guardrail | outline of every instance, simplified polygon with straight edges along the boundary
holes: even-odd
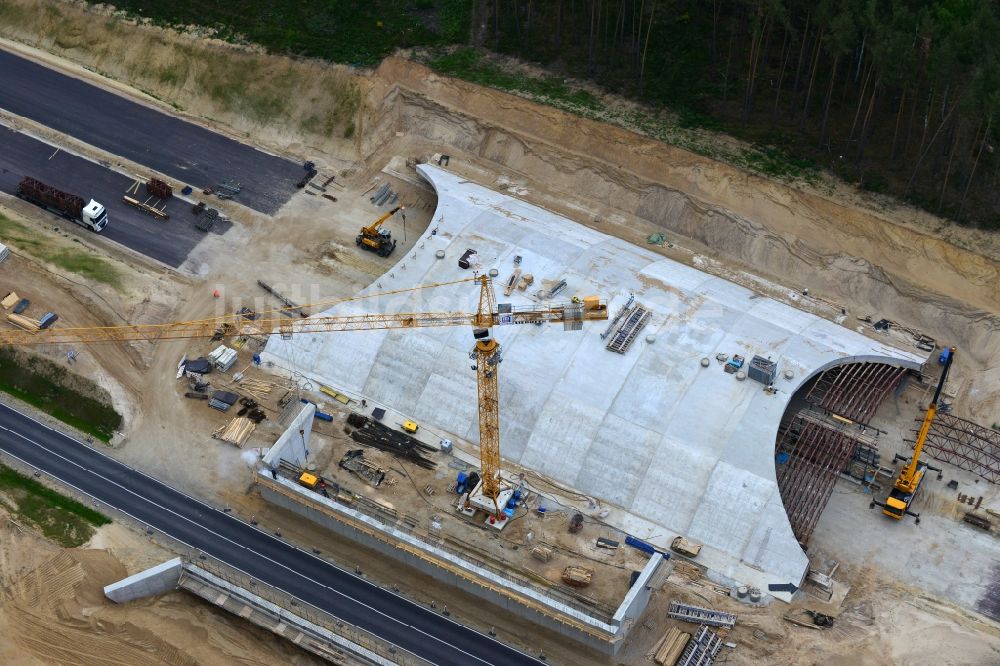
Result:
[[[362,628],[347,622],[276,587],[261,581],[215,558],[205,555],[201,555],[189,561],[192,566],[205,571],[231,585],[242,588],[286,611],[290,615],[342,637],[389,662],[403,666],[435,666],[431,662],[384,640]],[[281,620],[294,622],[293,618],[278,616]],[[198,576],[186,567],[184,574]],[[202,578],[203,582],[212,583]]]

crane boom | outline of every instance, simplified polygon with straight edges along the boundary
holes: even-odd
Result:
[[[936,414],[941,394],[956,352],[956,347],[950,347],[948,354],[932,400],[928,406],[914,445],[914,452],[908,463],[900,472],[889,495],[884,503],[872,501],[870,506],[881,505],[884,514],[900,521],[907,514],[914,515],[919,524],[919,515],[911,512],[910,507],[916,495],[926,470],[931,468],[921,460],[922,450]]]
[[[502,357],[500,344],[492,337],[491,327],[499,325],[562,323],[569,329],[577,329],[582,321],[608,319],[607,305],[596,297],[588,297],[579,302],[533,306],[497,305],[491,281],[486,275],[471,279],[481,286],[477,312],[433,312],[378,314],[372,313],[335,316],[316,316],[303,319],[271,317],[250,321],[238,312],[206,319],[169,323],[99,327],[51,328],[40,330],[0,329],[0,345],[87,344],[115,342],[211,338],[238,335],[264,336],[274,334],[285,336],[294,334],[455,326],[472,326],[476,342],[470,356],[476,361],[479,410],[482,494],[491,501],[497,514],[501,511],[496,499],[500,493],[500,439],[497,370]],[[381,219],[370,227],[377,229]],[[393,215],[394,210],[382,217]]]
[[[227,327],[225,335],[250,335],[295,334],[453,326],[477,326],[485,322],[486,326],[535,323],[563,323],[572,319],[574,310],[573,304],[559,304],[543,307],[511,307],[509,313],[499,313],[433,312],[320,316],[294,320],[280,317],[264,318],[251,322],[238,314],[229,314],[213,318],[164,324],[145,324],[102,327],[52,328],[42,330],[0,329],[0,345],[22,346],[50,344],[87,344],[108,342],[151,341],[182,339],[211,338],[222,328]],[[583,320],[607,319],[606,310],[583,311]]]
[[[378,218],[368,226],[362,229],[362,233],[371,236],[377,235],[382,224],[389,219],[396,213],[404,209],[404,206],[400,205],[387,212]]]
[[[956,348],[951,346],[932,400],[928,407],[916,440],[913,455],[909,463],[901,472],[896,482],[896,487],[905,492],[915,492],[917,470],[918,465],[924,444],[936,414],[941,394],[956,352]]]

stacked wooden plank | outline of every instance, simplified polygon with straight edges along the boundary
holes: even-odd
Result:
[[[589,568],[573,565],[565,567],[561,577],[564,583],[573,587],[585,587],[591,584],[594,570]]]
[[[255,429],[256,425],[252,420],[246,417],[236,417],[227,424],[217,430],[213,434],[213,438],[235,445],[242,448]]]
[[[11,313],[7,315],[7,320],[18,327],[28,331],[36,331],[40,330],[40,321],[18,314]]]
[[[681,631],[675,627],[671,627],[660,642],[659,647],[655,652],[654,661],[660,666],[674,666],[686,647],[690,638],[690,634]]]
[[[254,398],[260,403],[264,402],[269,399],[270,394],[274,388],[286,388],[281,384],[245,377],[238,382],[239,392],[249,395]]]

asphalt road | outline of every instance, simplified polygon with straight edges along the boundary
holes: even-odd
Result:
[[[29,175],[57,188],[88,199],[94,198],[108,209],[109,223],[100,235],[175,268],[179,267],[206,234],[194,227],[194,216],[188,203],[177,199],[167,201],[168,220],[159,220],[123,203],[122,196],[133,183],[129,178],[93,162],[65,152],[32,137],[0,125],[0,191],[13,195],[21,178]],[[211,233],[223,233],[232,225],[228,221],[216,224]],[[66,220],[57,224],[72,224]],[[144,195],[134,197],[145,200]],[[86,233],[93,233],[79,226]]]
[[[200,190],[226,180],[240,182],[243,188],[234,200],[262,213],[274,215],[295,191],[295,185],[304,175],[302,165],[261,151],[217,133],[135,102],[111,92],[4,51],[0,49],[0,108],[30,119],[101,149],[149,167]]]
[[[479,634],[338,568],[287,543],[173,489],[6,406],[0,405],[0,450],[153,527],[298,598],[377,635],[436,664],[444,666],[512,665],[542,663],[485,635]]]

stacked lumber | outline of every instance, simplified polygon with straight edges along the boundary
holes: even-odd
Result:
[[[40,330],[40,322],[37,320],[17,314],[12,313],[7,315],[7,320],[11,323],[18,327],[28,331],[36,331]]]
[[[543,544],[539,544],[532,549],[531,554],[535,559],[543,562],[547,562],[551,561],[553,554],[553,548]]]
[[[256,423],[246,417],[236,417],[226,425],[216,430],[213,434],[213,438],[241,447],[245,444],[256,427]]]
[[[17,293],[12,291],[5,297],[0,301],[0,305],[6,310],[13,308],[20,300],[20,298]]]
[[[564,583],[573,587],[586,587],[591,584],[594,571],[592,569],[574,565],[566,567],[562,573],[562,579]]]
[[[681,631],[675,627],[671,627],[660,642],[660,646],[656,652],[654,658],[655,663],[660,666],[674,666],[684,650],[690,638],[690,634]]]
[[[271,392],[275,388],[286,388],[284,385],[252,378],[244,377],[238,381],[239,391],[256,399],[257,403],[262,403],[268,400]]]

